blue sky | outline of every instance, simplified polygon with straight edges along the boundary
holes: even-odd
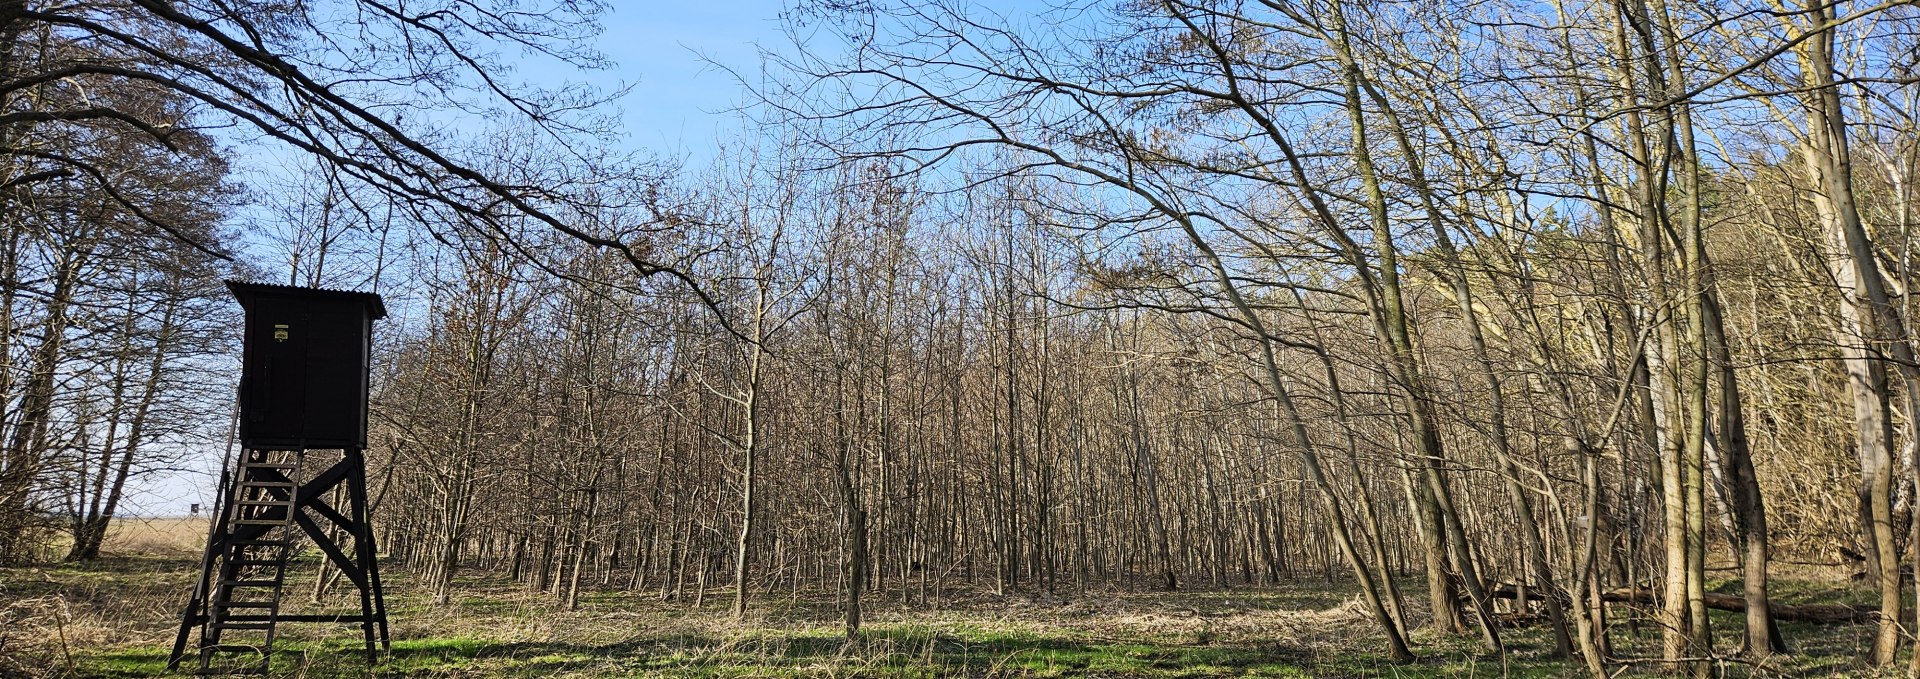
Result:
[[[759,46],[785,52],[789,41],[781,30],[780,15],[787,3],[782,0],[688,0],[657,3],[628,0],[616,3],[612,12],[604,18],[605,28],[597,47],[619,65],[610,73],[589,74],[588,81],[604,84],[625,81],[634,87],[621,104],[628,126],[629,144],[671,157],[696,158],[708,156],[719,133],[735,125],[732,116],[720,113],[742,102],[742,91],[733,75],[706,62],[710,60],[750,75],[759,71]]]

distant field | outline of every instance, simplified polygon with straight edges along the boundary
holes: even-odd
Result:
[[[197,556],[204,547],[209,527],[209,519],[200,517],[139,517],[114,520],[109,528],[102,547],[102,554],[121,557],[146,556],[177,558]],[[65,557],[71,546],[71,537],[62,526],[50,536],[47,543],[38,549],[40,560],[55,560]]]
[[[197,553],[203,548],[209,528],[208,518],[175,518],[137,518],[116,520],[109,529],[103,549],[107,553],[123,555],[168,555]]]

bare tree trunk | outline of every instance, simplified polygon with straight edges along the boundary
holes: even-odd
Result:
[[[1856,452],[1859,458],[1861,519],[1868,545],[1870,573],[1881,597],[1881,615],[1870,658],[1877,667],[1892,664],[1901,642],[1899,557],[1895,540],[1892,501],[1895,452],[1892,425],[1892,396],[1886,365],[1889,355],[1905,365],[1914,365],[1909,338],[1893,306],[1877,261],[1874,245],[1861,220],[1854,193],[1846,114],[1834,75],[1834,31],[1826,27],[1834,20],[1834,6],[1821,4],[1808,9],[1806,29],[1790,24],[1790,31],[1815,30],[1820,32],[1796,48],[1805,92],[1802,97],[1807,114],[1807,137],[1800,154],[1807,171],[1819,184],[1813,202],[1823,221],[1833,253],[1827,265],[1843,294],[1850,298],[1841,307],[1843,327],[1838,336],[1852,394],[1856,423]]]
[[[1744,596],[1746,602],[1744,646],[1747,654],[1761,656],[1788,650],[1783,638],[1771,615],[1769,585],[1770,539],[1764,499],[1755,469],[1747,437],[1741,392],[1728,342],[1716,291],[1710,286],[1702,295],[1708,295],[1705,320],[1718,374],[1720,394],[1720,427],[1725,473],[1731,480],[1735,508],[1734,519],[1738,533]]]
[[[1360,99],[1358,64],[1348,55],[1342,63],[1352,140],[1350,153],[1360,174],[1371,224],[1378,276],[1380,303],[1374,312],[1379,336],[1393,357],[1391,363],[1400,382],[1410,424],[1434,509],[1435,527],[1446,545],[1450,560],[1474,606],[1482,639],[1493,652],[1505,653],[1487,595],[1471,550],[1471,544],[1454,507],[1442,464],[1447,457],[1437,427],[1436,414],[1427,395],[1411,337],[1410,324],[1400,283],[1399,255],[1389,221],[1387,199],[1375,172]],[[1346,25],[1344,15],[1335,2],[1330,13],[1338,53],[1351,55],[1345,47]]]
[[[736,588],[732,611],[737,620],[745,617],[749,586],[751,547],[755,532],[757,468],[760,416],[760,393],[764,358],[766,293],[762,290],[756,316],[756,342],[750,351],[747,393],[743,397],[743,406],[746,411],[746,429],[739,444],[743,458],[741,472],[741,506],[742,514],[736,546],[734,577]]]

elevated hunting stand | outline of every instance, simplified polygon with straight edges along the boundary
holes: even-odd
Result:
[[[386,315],[381,299],[375,294],[234,282],[227,285],[245,310],[238,421],[239,458],[224,461],[200,576],[186,605],[169,660],[169,669],[176,669],[185,657],[190,634],[198,628],[198,673],[266,672],[278,622],[347,622],[361,625],[368,664],[375,660],[375,639],[389,649],[387,620],[368,512],[364,455],[367,437],[367,399],[372,322]],[[281,613],[288,561],[302,532],[359,592],[360,614],[290,615]],[[322,450],[340,450],[338,460],[315,472]],[[258,663],[234,667],[219,661],[256,656]]]

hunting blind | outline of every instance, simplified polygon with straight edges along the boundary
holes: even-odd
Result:
[[[234,282],[227,284],[245,312],[237,420],[238,456],[225,459],[200,576],[186,606],[168,664],[175,669],[186,655],[189,637],[198,629],[199,673],[266,672],[279,622],[356,622],[362,629],[368,664],[375,658],[375,641],[388,646],[387,621],[367,507],[364,454],[367,443],[367,410],[372,322],[386,315],[380,296],[368,293]],[[289,614],[281,612],[288,563],[300,534],[304,534],[358,591],[358,614]],[[323,468],[309,451],[336,451],[339,457]],[[258,660],[243,666],[225,665],[237,657]]]
[[[245,311],[240,401],[239,440],[247,448],[365,448],[367,435],[367,405],[371,328],[372,322],[386,315],[380,298],[373,294],[229,282],[229,286]]]

